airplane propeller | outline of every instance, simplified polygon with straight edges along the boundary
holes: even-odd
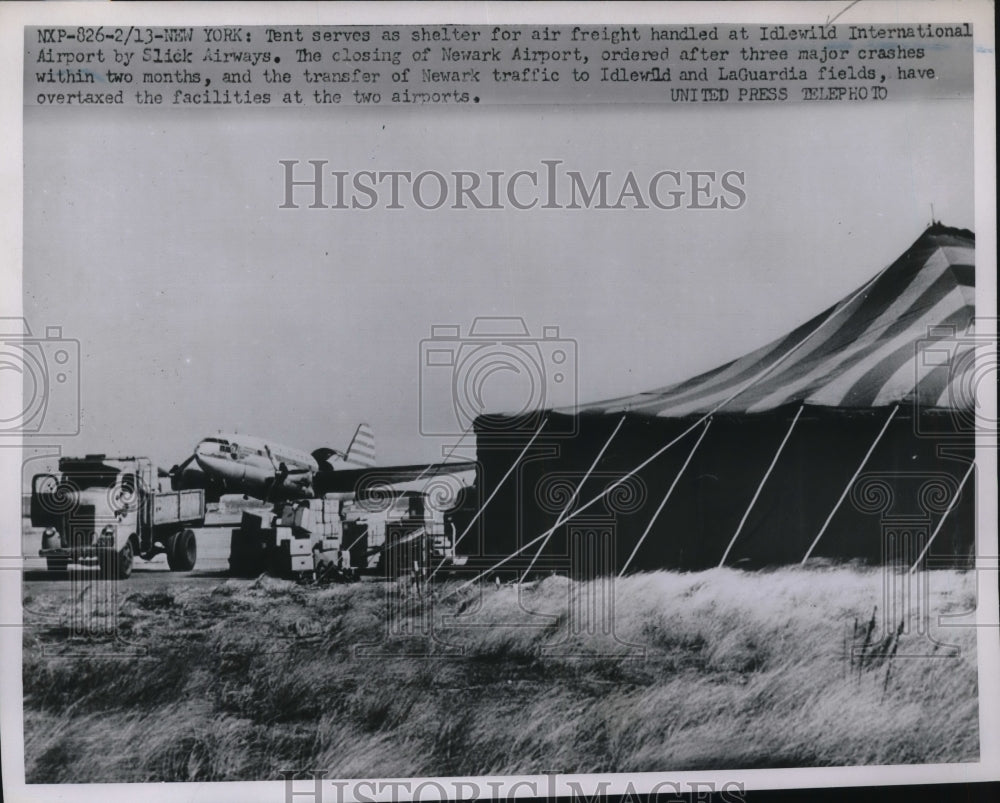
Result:
[[[172,490],[199,489],[205,490],[206,503],[217,502],[225,489],[224,485],[221,485],[205,475],[196,464],[194,471],[190,473],[186,471],[197,458],[193,454],[181,463],[173,466],[161,475],[169,476]],[[190,474],[186,478],[185,474]]]
[[[179,482],[185,470],[195,459],[195,455],[192,454],[180,464],[176,464],[169,469],[169,471],[163,472],[162,476],[168,476],[171,480],[173,486],[178,482]]]
[[[271,503],[273,494],[283,487],[285,481],[289,476],[302,475],[310,474],[309,468],[301,468],[289,469],[287,465],[284,461],[276,462],[269,447],[265,444],[264,450],[275,471],[274,479],[267,486],[265,490],[265,497],[263,501],[266,503]]]

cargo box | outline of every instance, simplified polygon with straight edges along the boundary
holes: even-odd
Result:
[[[311,531],[313,519],[311,510],[307,507],[300,507],[295,510],[293,518],[293,522],[292,526],[300,530]]]
[[[290,560],[290,571],[294,573],[301,572],[310,572],[314,570],[313,561],[311,556],[293,556]]]
[[[295,506],[291,503],[285,503],[280,506],[280,509],[276,509],[276,526],[292,526],[294,520]]]
[[[312,513],[313,525],[325,523],[339,517],[340,505],[340,500],[324,499],[311,499],[308,506]]]
[[[314,529],[313,534],[323,539],[327,539],[331,538],[342,539],[343,533],[343,528],[339,522],[335,524],[331,523],[322,524],[319,528]]]
[[[311,555],[311,543],[304,539],[291,539],[280,542],[277,546],[277,552],[284,556],[290,556]]]

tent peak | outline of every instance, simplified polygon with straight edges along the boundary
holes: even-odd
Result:
[[[975,234],[971,230],[947,226],[939,221],[933,221],[925,230],[921,235],[921,239],[928,236],[941,235],[948,235],[975,240]]]

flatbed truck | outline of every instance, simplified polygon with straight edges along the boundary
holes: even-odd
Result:
[[[203,490],[159,490],[157,473],[150,459],[143,457],[108,457],[100,453],[81,457],[64,457],[59,460],[57,473],[36,474],[32,479],[30,509],[31,526],[44,528],[39,555],[45,558],[50,571],[66,571],[71,563],[99,569],[103,577],[115,580],[130,577],[135,556],[148,560],[164,552],[171,571],[192,570],[198,557],[194,528],[205,524],[205,498]]]

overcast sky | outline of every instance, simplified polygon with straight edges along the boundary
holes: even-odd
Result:
[[[577,342],[578,399],[590,401],[667,384],[740,355],[785,332],[860,285],[903,251],[935,217],[949,225],[974,228],[971,101],[696,109],[626,107],[327,110],[104,110],[27,108],[25,112],[24,309],[35,334],[54,324],[81,343],[82,433],[61,445],[64,451],[148,454],[165,467],[183,459],[202,436],[233,428],[309,450],[325,444],[343,449],[360,420],[373,424],[381,464],[436,459],[444,441],[420,436],[420,343],[438,323],[468,326],[476,315],[522,316],[534,335],[550,325]],[[587,175],[608,169],[615,180],[667,170],[744,170],[748,202],[739,211],[457,210],[282,210],[282,159],[325,159],[341,170],[535,170],[552,157]],[[449,371],[425,373],[423,396],[437,421],[450,403]],[[507,371],[490,378],[486,403],[508,408],[524,390]],[[546,403],[566,404],[569,391],[550,386]]]

